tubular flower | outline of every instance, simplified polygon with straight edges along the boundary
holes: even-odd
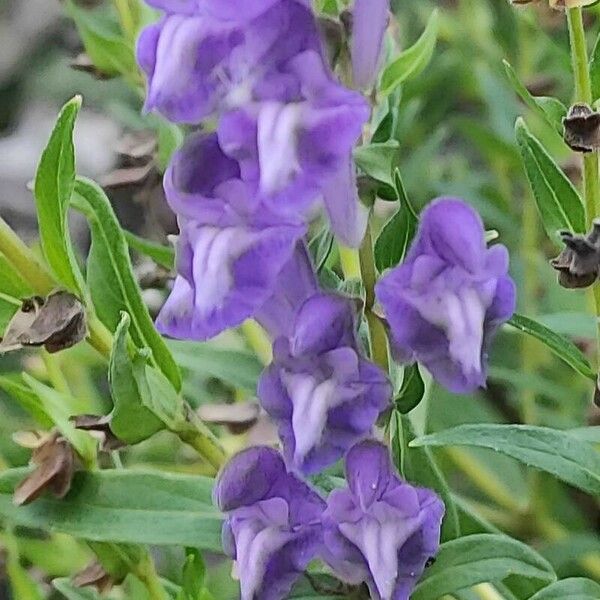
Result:
[[[349,488],[334,490],[329,496],[327,508],[323,516],[325,559],[340,578],[351,584],[367,582],[373,600],[407,600],[430,559],[436,555],[439,547],[441,522],[444,514],[444,505],[432,490],[413,487],[400,479],[393,469],[387,447],[375,441],[365,441],[353,447],[346,456],[346,477]]]
[[[280,600],[286,597],[297,579],[322,549],[322,532],[321,517],[326,503],[309,486],[287,470],[283,460],[276,450],[266,447],[255,447],[244,451],[233,457],[220,474],[215,489],[215,502],[227,516],[223,529],[223,543],[226,553],[235,560],[240,580],[242,600]]]
[[[356,246],[360,244],[366,227],[365,209],[360,205],[357,195],[352,150],[369,116],[369,109],[362,96],[341,86],[328,74],[320,56],[315,51],[308,51],[289,61],[288,72],[298,82],[300,92],[293,102],[274,100],[254,103],[224,116],[219,127],[219,139],[224,152],[241,163],[244,178],[258,179],[260,191],[271,205],[279,210],[306,214],[313,204],[323,196],[335,232],[345,244]]]
[[[321,44],[313,15],[305,3],[298,0],[279,0],[266,2],[200,2],[182,1],[178,2],[154,1],[155,5],[167,10],[167,15],[158,23],[147,27],[140,36],[137,49],[138,61],[148,78],[148,93],[145,107],[147,111],[156,110],[173,122],[196,123],[218,110],[228,110],[252,101],[271,99],[285,101],[297,93],[298,82],[284,72],[287,62],[306,50],[321,52]]]
[[[381,279],[376,288],[377,297],[384,309],[391,328],[394,351],[398,359],[403,362],[418,361],[425,365],[439,382],[453,392],[469,392],[485,384],[486,376],[487,350],[498,327],[512,316],[515,309],[515,285],[508,273],[508,251],[502,244],[486,249],[485,232],[481,220],[475,211],[460,199],[442,198],[429,205],[422,215],[418,234],[403,264],[393,269]]]
[[[177,153],[165,177],[165,187],[169,203],[179,215],[180,235],[177,242],[177,276],[170,296],[159,314],[157,326],[161,332],[176,338],[205,340],[252,317],[273,293],[279,274],[292,257],[297,241],[305,234],[305,226],[300,222],[282,218],[260,204],[253,187],[235,178],[239,171],[234,163],[220,152],[215,135],[199,135],[191,137],[185,147]],[[197,169],[198,162],[210,161],[212,169]]]
[[[351,301],[340,296],[316,294],[305,302],[297,311],[289,337],[280,337],[274,342],[274,361],[264,372],[259,381],[258,394],[261,404],[277,424],[286,459],[295,469],[304,473],[315,473],[337,461],[354,443],[370,436],[377,417],[389,403],[391,388],[389,381],[381,370],[362,356],[356,339],[354,310]]]
[[[384,34],[388,23],[390,0],[355,0],[352,16],[352,41],[351,52],[352,56],[353,78],[355,86],[360,89],[366,89],[373,85],[377,74],[382,51]]]

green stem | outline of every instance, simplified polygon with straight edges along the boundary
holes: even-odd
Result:
[[[240,329],[250,347],[254,352],[263,365],[267,365],[271,363],[272,357],[272,347],[268,336],[264,329],[254,320],[247,320],[241,325]]]
[[[217,439],[203,422],[198,419],[192,419],[191,427],[181,431],[175,431],[176,435],[185,443],[193,447],[213,468],[215,473],[221,468],[226,461],[227,457],[225,452]]]
[[[145,586],[149,594],[150,600],[167,600],[168,596],[160,580],[151,557],[148,553],[140,562],[135,570],[135,574],[142,582]]]
[[[133,40],[136,36],[136,26],[131,10],[130,4],[128,0],[113,0],[114,5],[120,20],[122,30],[125,36]]]
[[[29,284],[36,293],[42,295],[46,295],[52,291],[57,285],[51,274],[38,262],[37,258],[30,248],[23,242],[6,222],[5,220],[0,217],[0,251],[19,273],[25,282]]]
[[[361,275],[365,291],[365,314],[369,328],[369,332],[371,347],[371,355],[373,360],[387,373],[389,372],[389,363],[387,333],[381,319],[372,311],[375,304],[375,285],[377,280],[371,231],[369,222],[364,239],[358,254]]]
[[[567,10],[567,18],[575,83],[576,101],[591,105],[593,101],[591,82],[588,64],[588,55],[581,7]],[[594,152],[585,155],[583,159],[584,163],[583,173],[586,214],[588,228],[590,228],[595,217],[600,215],[600,180],[598,166],[598,154]],[[600,316],[600,288],[597,284],[592,287],[593,303],[596,317]],[[600,350],[600,320],[597,318],[597,333],[598,347]]]

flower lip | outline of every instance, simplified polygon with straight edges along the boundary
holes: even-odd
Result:
[[[324,558],[339,578],[351,584],[366,582],[374,599],[381,600],[407,600],[426,566],[438,551],[444,506],[433,491],[423,488],[416,488],[400,479],[392,464],[387,447],[375,440],[366,440],[353,447],[348,453],[346,459],[347,489],[336,489],[330,495],[327,508],[323,516],[324,530]]]

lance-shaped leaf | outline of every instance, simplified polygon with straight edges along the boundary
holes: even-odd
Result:
[[[439,23],[439,14],[437,10],[434,10],[431,15],[423,33],[413,46],[404,51],[391,63],[385,68],[381,80],[380,92],[385,95],[389,94],[399,85],[408,79],[416,76],[422,72],[428,65],[432,57],[436,46]]]
[[[17,525],[39,529],[43,531],[65,533],[84,540],[132,544],[144,544],[188,546],[220,553],[222,516],[212,504],[213,480],[205,477],[129,470],[110,470],[75,473],[70,493],[61,500],[49,497],[40,498],[30,506],[14,507],[12,496],[15,486],[28,473],[29,469],[14,469],[0,474],[0,516]]]
[[[597,600],[600,596],[600,586],[597,582],[584,578],[571,578],[556,582],[541,590],[529,599],[532,600],[563,600],[567,599],[576,600]]]
[[[567,109],[560,101],[555,98],[545,97],[534,97],[520,80],[513,68],[508,61],[504,60],[503,62],[508,79],[513,88],[527,106],[534,112],[547,122],[558,134],[562,136],[563,130],[562,119],[567,115]]]
[[[571,341],[534,320],[519,314],[515,314],[507,323],[522,332],[535,338],[546,345],[553,353],[582,375],[591,379],[596,379],[596,375],[590,365],[588,360],[580,350]]]
[[[69,16],[74,20],[88,55],[97,69],[104,74],[109,76],[120,75],[125,75],[131,78],[138,72],[133,47],[123,36],[119,29],[118,23],[110,19],[105,11],[97,10],[89,11],[78,7],[72,0],[67,0],[66,9]]]
[[[551,474],[567,483],[594,495],[600,495],[600,454],[594,446],[566,432],[548,428],[523,425],[474,424],[460,426],[416,439],[409,444],[414,447],[433,446],[471,446],[491,449],[516,459],[529,466]]]
[[[376,267],[381,272],[388,268],[392,268],[401,262],[406,254],[416,232],[418,224],[418,218],[407,196],[399,171],[396,170],[394,178],[399,202],[398,210],[388,221],[384,226],[376,241],[374,250]]]
[[[161,370],[178,391],[181,387],[181,377],[177,366],[163,339],[155,329],[147,307],[143,300],[139,286],[135,278],[126,240],[109,200],[99,186],[91,180],[77,177],[73,205],[88,218],[92,236],[92,244],[87,263],[87,281],[97,313],[102,322],[112,331],[116,331],[123,310],[131,316],[130,332],[134,342],[139,349],[148,348],[151,352],[151,362]]]
[[[556,580],[556,576],[550,564],[526,544],[501,534],[476,534],[447,542],[442,545],[433,565],[426,569],[425,574],[411,596],[411,600],[430,600],[471,587],[479,583],[500,581],[511,575],[517,575],[532,580],[538,588]]]
[[[40,161],[35,177],[34,190],[42,249],[46,260],[59,280],[67,289],[80,294],[84,287],[82,277],[73,252],[67,221],[67,214],[75,180],[75,158],[73,140],[73,131],[77,115],[81,106],[81,96],[76,96],[63,107]]]
[[[124,230],[123,232],[129,247],[137,252],[150,258],[159,265],[169,270],[173,269],[175,264],[175,252],[172,247],[159,244],[140,237],[128,231]]]
[[[548,235],[553,241],[557,241],[556,235],[559,230],[567,230],[577,233],[585,233],[585,210],[580,196],[576,189],[537,139],[528,129],[523,119],[519,118],[516,123],[516,138],[521,154],[525,170],[533,192],[544,227]]]

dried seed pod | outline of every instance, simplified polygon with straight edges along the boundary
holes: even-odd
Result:
[[[16,487],[13,498],[14,505],[20,506],[31,503],[47,490],[58,498],[63,498],[69,491],[75,468],[75,454],[69,442],[56,431],[32,453],[32,462],[37,468]]]
[[[595,3],[598,0],[550,0],[550,6],[555,9],[562,10],[574,8],[587,6]]]
[[[95,438],[100,442],[100,450],[104,452],[110,452],[125,447],[125,444],[115,436],[110,427],[111,419],[110,415],[105,416],[87,415],[78,415],[70,419],[76,429],[78,429],[89,432]]]
[[[73,346],[83,340],[87,334],[87,327],[84,307],[74,295],[64,291],[59,291],[51,294],[45,299],[38,297],[23,300],[21,309],[13,318],[8,326],[4,337],[0,345],[0,354],[20,349],[26,346],[44,346],[48,352],[53,353]]]
[[[94,587],[102,594],[109,592],[115,584],[121,582],[116,582],[113,578],[98,561],[94,561],[84,568],[84,569],[73,576],[72,581],[73,585],[78,588],[90,587]]]
[[[571,149],[578,152],[591,152],[600,149],[600,113],[594,111],[589,105],[582,103],[572,105],[567,115],[563,120],[564,130],[564,140]]]
[[[588,287],[594,283],[600,274],[600,221],[596,220],[591,231],[588,235],[573,234],[567,231],[561,232],[561,237],[566,246],[557,258],[552,260],[551,264],[559,273],[559,284],[566,288],[583,288]]]
[[[260,407],[257,402],[243,402],[245,403],[224,404],[204,404],[198,410],[198,415],[204,422],[219,425],[226,426],[231,433],[236,434],[241,434],[246,432],[256,424],[259,418],[261,411]]]

